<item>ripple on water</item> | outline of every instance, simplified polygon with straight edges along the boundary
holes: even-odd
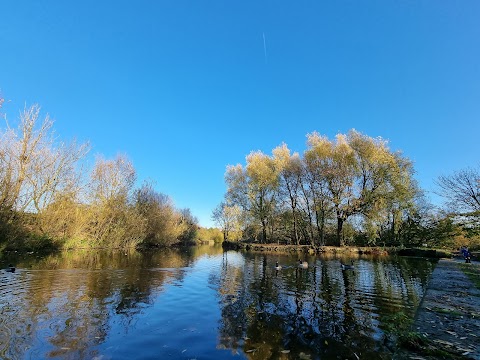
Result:
[[[296,259],[284,258],[284,269],[277,272],[272,269],[278,257],[249,255],[229,252],[218,255],[194,257],[183,262],[181,257],[163,262],[159,256],[151,267],[141,262],[119,268],[83,269],[63,269],[59,258],[57,270],[20,270],[14,274],[0,273],[0,358],[10,359],[59,357],[64,358],[92,358],[97,357],[121,359],[135,358],[140,348],[144,357],[161,358],[238,358],[237,352],[243,357],[243,351],[255,349],[251,357],[288,347],[290,358],[298,358],[301,352],[315,356],[328,350],[325,341],[338,347],[338,357],[351,358],[351,351],[365,347],[382,349],[382,329],[388,316],[402,310],[414,311],[416,299],[423,290],[423,282],[415,274],[404,276],[399,266],[391,262],[358,260],[355,271],[342,272],[338,259],[310,261],[314,266],[300,270],[292,265]]]

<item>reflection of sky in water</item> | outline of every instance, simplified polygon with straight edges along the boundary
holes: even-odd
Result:
[[[297,269],[297,256],[255,254],[215,251],[210,248],[207,253],[200,251],[118,255],[96,253],[94,261],[88,253],[64,254],[40,260],[19,260],[17,273],[0,273],[0,359],[49,358],[76,359],[142,359],[155,358],[192,359],[269,358],[294,359],[300,356],[343,356],[347,358],[359,353],[379,358],[388,358],[390,351],[386,346],[388,331],[398,320],[395,316],[401,312],[412,318],[433,265],[422,259],[382,259],[364,258],[355,260],[355,271],[341,271],[339,260],[309,257],[309,269]],[[275,261],[282,263],[283,270],[275,271]]]

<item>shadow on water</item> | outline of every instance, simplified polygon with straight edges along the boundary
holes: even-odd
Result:
[[[248,358],[256,359],[385,358],[391,358],[391,344],[400,319],[405,322],[412,318],[433,267],[432,263],[422,259],[365,257],[354,259],[355,269],[343,271],[337,258],[308,257],[309,268],[297,268],[297,258],[280,255],[244,254],[236,252],[223,252],[220,247],[204,246],[187,249],[151,252],[71,251],[39,258],[32,256],[2,260],[16,263],[16,273],[0,272],[0,359],[56,358],[65,359],[127,359],[134,358],[215,359]],[[275,261],[281,262],[282,270],[275,270]]]

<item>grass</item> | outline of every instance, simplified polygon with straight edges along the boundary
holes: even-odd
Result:
[[[480,266],[472,263],[466,264],[468,263],[464,263],[459,265],[461,266],[460,267],[463,272],[467,275],[477,289],[480,289]]]
[[[448,309],[436,307],[433,307],[432,310],[438,313],[446,314],[449,315],[456,316],[460,317],[461,316],[465,314],[461,312],[460,311]]]

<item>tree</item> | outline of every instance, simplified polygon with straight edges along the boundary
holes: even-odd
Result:
[[[225,177],[227,185],[227,198],[233,205],[237,205],[250,214],[251,218],[260,223],[262,228],[262,241],[267,242],[267,225],[272,219],[273,212],[275,208],[275,196],[278,183],[278,176],[273,159],[259,151],[255,152],[251,152],[246,158],[247,164],[245,168],[240,165],[232,166],[228,166]]]
[[[276,169],[280,176],[279,181],[279,192],[282,197],[287,197],[289,206],[291,211],[293,226],[293,239],[296,244],[299,245],[298,222],[297,210],[299,199],[299,192],[301,188],[302,162],[297,152],[292,155],[286,144],[282,144],[273,150],[273,156]]]
[[[396,165],[393,169],[391,179],[391,187],[383,195],[384,204],[383,211],[377,211],[377,214],[383,215],[384,239],[394,244],[404,245],[411,240],[402,233],[408,230],[408,223],[411,224],[413,219],[418,220],[420,212],[426,214],[430,206],[426,201],[422,192],[417,183],[413,178],[413,164],[407,159],[403,158],[397,154],[394,154],[396,159]],[[372,212],[368,213],[368,218],[374,218],[375,214]]]
[[[77,145],[76,141],[69,144],[61,143],[58,147],[50,146],[39,149],[31,161],[31,170],[27,174],[27,185],[30,190],[32,199],[32,203],[37,213],[41,213],[54,199],[57,193],[68,194],[72,194],[76,197],[79,190],[80,177],[76,168],[79,161],[85,157],[89,150],[88,143]]]
[[[317,132],[307,135],[307,143],[308,147],[304,154],[304,173],[302,185],[302,192],[304,195],[306,212],[308,215],[310,232],[313,243],[315,237],[313,233],[313,220],[315,222],[320,244],[325,246],[325,227],[326,221],[333,209],[333,205],[331,197],[329,193],[328,173],[331,172],[330,168],[332,164],[330,159],[330,155],[332,150],[332,143],[325,137],[320,136]]]
[[[439,177],[436,183],[439,188],[440,189],[436,192],[446,200],[446,204],[456,212],[480,212],[480,172],[477,170],[468,168],[466,169],[460,170],[450,175],[443,175]]]
[[[14,208],[19,191],[14,190],[19,187],[18,183],[15,159],[13,151],[16,141],[14,132],[10,129],[2,134],[0,144],[0,211],[6,216],[10,211],[14,210]]]
[[[130,160],[124,155],[119,155],[113,160],[106,160],[102,158],[98,158],[93,169],[89,186],[90,192],[88,197],[90,200],[90,224],[89,235],[94,242],[107,243],[111,246],[134,246],[144,240],[145,234],[145,220],[130,204],[130,196],[132,193],[136,176],[136,172],[134,167]]]
[[[241,216],[249,221],[244,234],[256,234],[260,226],[264,242],[267,237],[267,228],[272,236],[288,236],[295,244],[309,239],[312,245],[316,243],[324,245],[330,240],[333,245],[341,246],[347,234],[351,242],[360,231],[364,240],[366,233],[370,244],[390,233],[392,242],[398,242],[401,238],[402,224],[417,211],[415,199],[420,191],[413,178],[413,164],[399,152],[391,152],[386,141],[380,138],[372,138],[351,129],[347,134],[338,134],[333,141],[315,132],[307,135],[307,148],[302,159],[297,153],[292,153],[285,143],[273,149],[271,158],[259,151],[248,154],[246,167],[239,165],[227,167],[225,178],[227,185],[226,203],[239,206],[242,210]],[[221,208],[217,208],[217,217],[222,216]]]
[[[327,138],[319,136],[316,132],[307,136],[310,151],[315,151],[318,157],[317,162],[318,172],[324,178],[328,194],[329,200],[333,205],[337,220],[337,241],[335,245],[341,245],[341,237],[343,225],[347,218],[352,215],[353,189],[355,179],[356,171],[355,155],[347,140],[346,136],[339,134],[336,138],[336,142],[331,142]]]
[[[0,149],[0,182],[2,186],[0,201],[0,207],[4,209],[21,211],[30,210],[41,212],[52,201],[56,193],[64,189],[71,191],[73,185],[76,181],[77,176],[76,167],[78,163],[89,152],[89,143],[78,144],[74,141],[69,144],[61,142],[57,145],[53,136],[53,122],[47,115],[43,121],[39,122],[40,109],[39,105],[34,105],[20,112],[20,121],[17,131],[7,126],[7,130],[2,136],[2,145]]]
[[[224,200],[220,204],[215,207],[212,213],[212,219],[218,227],[219,226],[222,230],[223,236],[223,240],[225,241],[229,240],[230,232],[238,230],[238,226],[241,209],[238,205],[229,206]]]
[[[104,204],[116,202],[123,203],[127,202],[129,194],[133,187],[136,177],[136,172],[132,163],[125,155],[119,155],[113,160],[106,160],[102,158],[98,158],[91,174],[90,189],[90,198],[94,204]]]
[[[193,243],[195,239],[197,233],[198,227],[198,219],[192,214],[190,209],[186,208],[180,210],[180,217],[179,226],[181,230],[180,237],[179,235],[179,240],[182,244],[187,245]]]
[[[315,133],[308,135],[309,154],[315,154],[315,164],[318,168],[318,175],[324,178],[329,199],[332,204],[337,219],[336,246],[342,245],[342,231],[344,222],[353,215],[367,216],[379,213],[385,209],[388,200],[395,201],[399,199],[399,193],[408,198],[411,174],[411,164],[398,153],[392,153],[387,146],[387,142],[379,138],[373,139],[352,129],[347,135],[338,134],[335,142],[331,142],[326,138]]]
[[[89,150],[89,143],[78,144],[74,141],[67,143],[58,140],[54,137],[53,122],[48,115],[40,121],[40,108],[37,104],[29,107],[25,107],[20,114],[18,127],[12,129],[7,122],[7,129],[1,134],[0,151],[0,215],[3,222],[11,223],[16,218],[17,227],[25,226],[25,221],[18,219],[25,217],[25,213],[29,213],[28,220],[30,231],[38,232],[44,235],[61,234],[65,235],[71,231],[63,225],[59,228],[59,203],[64,204],[60,207],[65,210],[65,216],[70,218],[73,210],[71,206],[78,200],[79,192],[79,174],[78,163],[85,157]],[[48,208],[51,214],[46,214]],[[56,202],[58,206],[51,206]],[[68,209],[64,206],[68,203]]]
[[[145,185],[134,194],[133,189],[137,174],[130,160],[122,154],[111,160],[97,159],[88,180],[83,179],[80,165],[90,148],[88,143],[80,144],[75,141],[69,142],[58,141],[53,132],[53,122],[48,115],[41,120],[39,105],[24,108],[20,114],[18,127],[10,127],[7,121],[5,130],[0,131],[0,241],[8,241],[10,246],[28,246],[27,242],[31,239],[35,246],[53,245],[78,246],[132,247],[145,240],[153,245],[170,245],[181,241],[188,242],[195,238],[199,222],[188,209],[176,210],[171,200],[165,195],[156,193],[151,186]],[[0,110],[4,100],[0,96]]]
[[[145,233],[144,244],[150,246],[168,246],[176,243],[180,233],[178,226],[179,217],[175,210],[172,200],[166,195],[155,191],[152,184],[148,182],[144,182],[140,188],[135,191],[133,197],[136,210],[146,222],[146,229]]]

